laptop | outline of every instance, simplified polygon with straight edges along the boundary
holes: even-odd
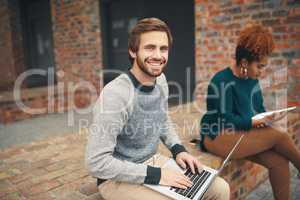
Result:
[[[214,180],[220,173],[224,168],[230,159],[233,153],[241,141],[244,136],[245,135],[242,135],[237,142],[230,152],[227,156],[218,170],[213,169],[207,166],[203,166],[203,170],[199,173],[197,173],[193,174],[190,169],[186,169],[184,170],[178,166],[175,160],[174,159],[170,159],[165,163],[163,167],[167,167],[175,169],[182,171],[188,177],[189,177],[193,184],[192,186],[186,189],[182,189],[174,187],[167,186],[157,185],[144,184],[144,186],[156,191],[173,199],[178,200],[197,200],[202,199],[205,193]]]

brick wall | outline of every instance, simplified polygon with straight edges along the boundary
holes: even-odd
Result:
[[[2,91],[12,89],[13,85],[15,79],[23,66],[22,66],[23,54],[19,51],[22,46],[22,41],[20,35],[20,26],[15,26],[17,19],[18,14],[19,16],[18,8],[17,10],[18,5],[12,6],[12,1],[0,0],[0,25],[1,23],[0,30],[0,53],[1,57],[0,62],[0,90]]]
[[[102,83],[101,75],[100,71],[102,67],[102,55],[100,25],[99,0],[77,0],[71,1],[61,0],[59,1],[51,1],[51,11],[53,27],[53,35],[55,54],[55,61],[58,83],[64,85],[68,92],[69,107],[85,107],[90,105],[95,99],[99,93]],[[90,88],[97,90],[93,92]]]
[[[271,55],[267,72],[267,77],[261,81],[265,98],[265,104],[268,109],[274,109],[289,106],[300,106],[300,84],[299,80],[300,74],[300,6],[299,1],[257,1],[243,0],[221,1],[211,1],[195,0],[195,22],[196,62],[197,101],[204,101],[208,82],[213,75],[218,71],[230,65],[234,65],[234,53],[236,41],[240,30],[248,23],[254,22],[258,22],[272,29],[276,45],[274,53]],[[288,114],[287,121],[282,121],[282,126],[287,128],[288,132],[299,142],[300,134],[300,111]],[[238,198],[243,196],[240,191],[246,192],[252,189],[256,185],[255,181],[242,183],[241,178],[249,179],[251,175],[250,173],[260,175],[260,171],[248,170],[247,176],[239,177],[236,181],[241,183],[235,185],[232,191],[234,197]]]
[[[60,72],[64,72],[65,75],[61,77],[58,76],[58,81],[62,81],[66,84],[72,82],[76,83],[82,80],[88,80],[99,87],[100,82],[99,75],[102,63],[102,59],[100,29],[99,2],[98,0],[82,0],[66,1],[61,0],[59,1],[51,1],[52,13],[53,32],[55,55],[56,71]]]
[[[27,89],[23,89],[22,94],[22,101],[28,108],[36,109],[29,113],[23,111],[17,106],[12,94],[12,89],[6,92],[1,92],[0,107],[0,122],[7,123],[28,118],[42,114],[60,112],[64,112],[71,109],[87,107],[95,100],[102,86],[102,77],[100,73],[102,66],[102,56],[99,9],[99,0],[78,0],[70,1],[64,0],[50,1],[50,2],[52,22],[54,55],[55,61],[55,70],[57,81],[55,87],[50,87]],[[17,0],[9,1],[9,6],[6,0],[0,0],[0,7],[1,21],[0,36],[6,40],[0,41],[0,52],[3,57],[0,59],[1,73],[6,75],[0,80],[10,81],[12,87],[18,74],[24,71],[24,66],[22,40],[22,35],[18,4]],[[9,73],[14,75],[10,78],[6,78]],[[1,66],[7,66],[5,69]]]

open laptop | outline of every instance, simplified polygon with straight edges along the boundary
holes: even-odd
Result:
[[[167,167],[177,169],[181,171],[188,177],[189,177],[193,184],[192,186],[186,189],[182,189],[174,187],[158,185],[143,184],[147,187],[165,195],[173,199],[178,200],[197,200],[202,199],[205,193],[214,180],[220,173],[224,168],[230,159],[233,153],[241,141],[244,136],[243,134],[239,139],[226,158],[218,170],[216,170],[206,166],[203,166],[203,170],[199,173],[197,173],[193,174],[190,169],[188,169],[184,170],[179,167],[174,159],[171,159],[167,161],[163,167]]]

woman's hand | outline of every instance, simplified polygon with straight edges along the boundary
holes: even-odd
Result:
[[[272,124],[274,122],[280,120],[285,117],[287,112],[278,112],[280,113],[276,112],[278,113],[272,113],[274,114],[267,115],[263,118],[259,119],[252,119],[252,127],[258,128],[262,128]]]
[[[288,112],[284,111],[280,112],[278,112],[274,113],[273,120],[273,122],[278,121],[282,119],[286,116]]]
[[[252,119],[252,127],[255,128],[262,128],[267,126],[267,123],[265,119],[263,118],[261,119]]]

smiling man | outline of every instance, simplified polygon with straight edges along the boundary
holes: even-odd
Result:
[[[96,104],[93,111],[93,123],[90,128],[86,152],[86,165],[91,175],[97,178],[97,183],[100,194],[105,199],[123,199],[127,200],[138,199],[168,199],[168,198],[141,185],[144,184],[157,184],[185,188],[191,186],[192,182],[181,172],[167,168],[161,168],[165,157],[156,154],[160,140],[164,143],[171,152],[177,163],[183,168],[191,168],[192,172],[196,173],[202,170],[201,162],[187,152],[176,134],[168,115],[168,85],[162,70],[167,66],[169,50],[172,44],[172,37],[168,26],[162,21],[156,18],[147,18],[139,21],[130,33],[128,42],[129,58],[132,65],[128,72],[119,76],[104,87]],[[229,199],[229,185],[222,179],[217,177],[207,192],[205,197],[217,199]]]

